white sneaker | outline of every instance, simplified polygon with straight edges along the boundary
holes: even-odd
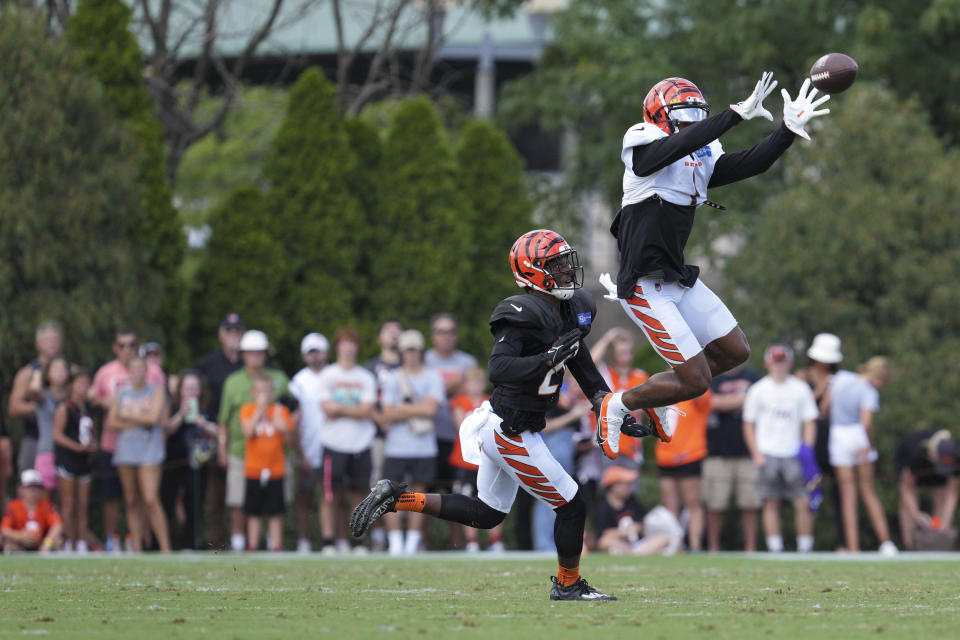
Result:
[[[487,551],[491,553],[501,553],[505,551],[504,544],[500,541],[492,543],[488,546]]]
[[[297,544],[296,552],[300,554],[308,554],[312,552],[310,541],[307,539],[300,539]]]
[[[339,553],[349,553],[351,549],[349,542],[345,539],[338,539],[336,542],[336,551]]]
[[[74,551],[79,554],[87,554],[89,550],[87,544],[85,540],[77,540],[74,544]]]
[[[326,556],[336,556],[338,552],[335,546],[331,545],[325,545],[321,551],[321,555]]]
[[[476,541],[469,541],[465,546],[465,551],[468,553],[475,553],[480,551],[480,544]]]
[[[673,406],[666,407],[646,408],[642,410],[647,416],[657,433],[658,438],[665,443],[671,441],[677,426],[679,416],[684,416],[687,414]]]
[[[893,557],[898,555],[899,551],[898,547],[892,542],[892,541],[888,540],[882,543],[881,543],[878,549],[878,553],[882,556],[887,557]]]
[[[369,551],[366,546],[362,545],[353,546],[352,550],[352,554],[357,556],[361,556],[368,555]]]

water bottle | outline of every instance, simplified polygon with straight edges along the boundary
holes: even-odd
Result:
[[[79,420],[79,443],[84,446],[89,445],[92,440],[93,430],[93,421],[91,417],[86,415],[82,415]]]

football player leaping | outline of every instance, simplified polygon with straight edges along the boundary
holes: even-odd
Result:
[[[547,230],[534,230],[518,238],[510,253],[510,262],[517,284],[527,291],[500,301],[489,320],[495,342],[488,363],[489,377],[495,388],[489,401],[465,420],[460,431],[464,458],[478,464],[478,498],[455,494],[443,495],[404,492],[404,486],[388,479],[380,480],[353,513],[350,524],[353,535],[360,536],[385,512],[397,510],[416,511],[476,528],[491,528],[502,522],[510,510],[519,486],[554,509],[556,516],[554,531],[559,567],[549,597],[554,600],[615,600],[592,587],[578,575],[587,508],[576,481],[568,475],[547,449],[539,433],[545,426],[545,413],[556,406],[565,369],[569,368],[587,396],[597,404],[610,391],[585,348],[580,345],[595,319],[596,309],[592,296],[582,288],[582,272],[576,253],[558,233]],[[621,423],[622,432],[637,437],[656,434],[651,426],[641,426],[630,415]]]
[[[643,121],[630,127],[624,136],[621,156],[625,165],[622,206],[611,227],[620,251],[620,269],[615,287],[606,273],[600,279],[610,293],[606,297],[618,301],[670,367],[634,388],[604,397],[598,417],[598,437],[608,436],[603,448],[608,457],[616,458],[618,450],[616,432],[627,412],[642,409],[656,428],[661,439],[668,441],[672,436],[664,407],[702,395],[708,388],[713,377],[747,360],[750,351],[745,336],[724,303],[698,279],[699,268],[684,263],[683,251],[693,225],[696,207],[706,202],[707,188],[731,183],[765,172],[798,136],[810,139],[804,127],[811,118],[829,113],[829,109],[815,110],[829,98],[827,94],[814,101],[816,89],[809,89],[809,79],[804,82],[795,101],[782,89],[784,102],[783,125],[751,149],[725,154],[717,138],[736,124],[759,116],[774,120],[762,103],[778,84],[767,71],[747,99],[708,118],[709,106],[695,84],[682,78],[669,78],[656,84],[644,98]]]

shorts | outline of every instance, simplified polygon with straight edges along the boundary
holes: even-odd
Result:
[[[475,497],[477,494],[477,470],[457,467],[454,466],[455,476],[452,493],[462,495],[469,497]]]
[[[490,426],[482,426],[478,433],[481,444],[481,463],[477,472],[478,498],[490,507],[503,513],[509,512],[516,497],[518,488],[522,488],[533,497],[543,502],[553,509],[565,505],[576,496],[579,486],[549,451],[540,434],[525,431],[517,435],[509,435],[503,432],[500,425],[501,419],[492,412],[487,419]]]
[[[693,462],[676,466],[658,466],[661,478],[673,478],[680,479],[694,477],[700,477],[702,472],[702,460],[698,460]]]
[[[41,475],[44,488],[50,490],[56,489],[58,484],[53,452],[45,452],[36,454],[34,465],[34,469]]]
[[[657,277],[642,277],[637,280],[633,295],[627,299],[620,299],[621,306],[633,322],[639,326],[656,352],[672,367],[679,365],[700,353],[706,345],[730,333],[737,325],[737,321],[722,301],[699,279],[689,289],[676,282],[668,283]]]
[[[384,464],[383,477],[400,482],[408,482],[414,485],[428,486],[436,478],[437,462],[436,457],[416,458],[400,458],[386,457]]]
[[[781,498],[794,501],[807,498],[807,494],[802,466],[799,460],[795,457],[779,457],[765,455],[765,463],[759,470],[757,493],[762,499],[772,499]]]
[[[285,512],[284,489],[284,478],[270,479],[264,486],[259,479],[245,478],[245,486],[243,506],[243,512],[250,516],[270,516],[281,515]]]
[[[245,503],[245,493],[247,482],[245,475],[245,467],[244,460],[229,454],[226,475],[226,482],[225,503],[226,507],[238,509],[243,507]]]
[[[101,451],[98,452],[98,467],[100,478],[102,494],[105,499],[118,499],[122,497],[122,487],[120,483],[116,468],[113,464],[113,452]]]
[[[370,489],[371,483],[372,465],[370,448],[357,453],[344,453],[325,449],[323,462],[325,473],[328,473],[331,480],[332,489],[336,491],[348,491],[360,493],[366,492]]]
[[[74,481],[80,484],[85,484],[90,482],[92,478],[91,473],[81,474],[74,473],[61,466],[56,466],[56,475],[61,479]]]
[[[862,463],[858,458],[858,452],[871,446],[864,426],[860,424],[842,425],[833,424],[830,429],[829,442],[829,454],[831,467],[851,467]],[[869,462],[875,462],[878,456],[876,449],[871,449],[868,458]]]
[[[762,501],[758,495],[756,488],[759,470],[750,457],[707,457],[703,462],[703,479],[701,491],[707,510],[717,512],[725,510],[729,504],[731,496],[735,496],[735,505],[740,510],[756,510],[762,506]]]

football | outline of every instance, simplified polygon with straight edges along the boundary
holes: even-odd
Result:
[[[829,53],[819,58],[813,65],[810,70],[809,76],[814,86],[822,92],[830,94],[839,93],[849,88],[854,82],[858,73],[858,65],[854,59],[842,53]]]

